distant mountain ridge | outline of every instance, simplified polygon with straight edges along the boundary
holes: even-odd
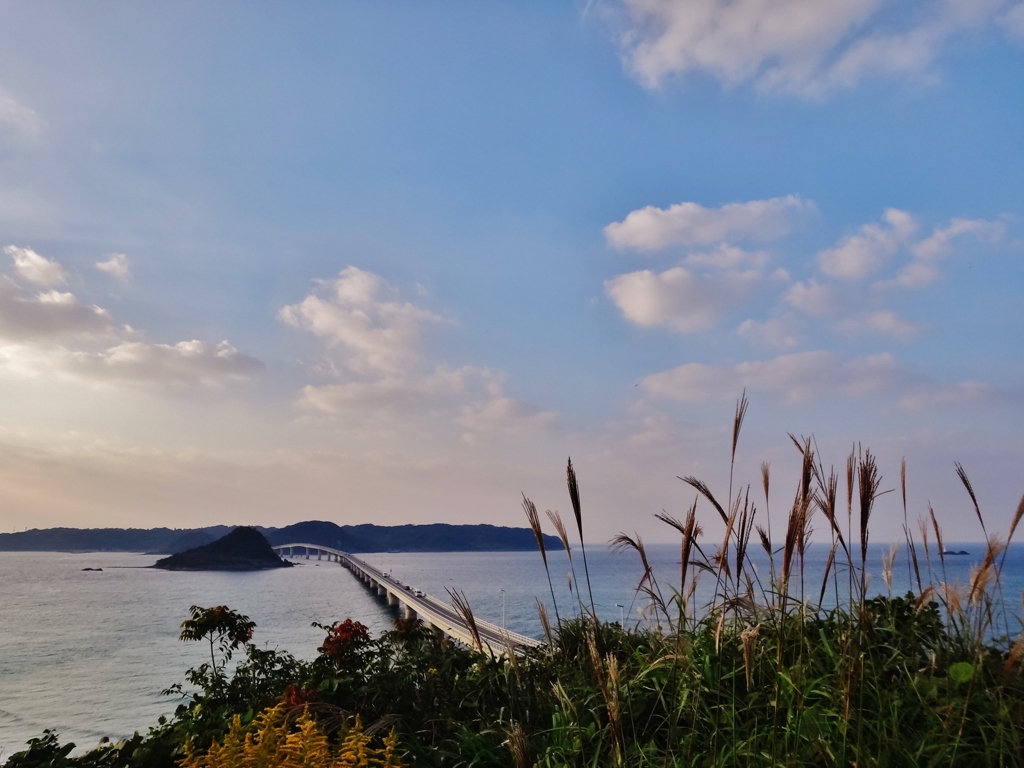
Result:
[[[537,548],[533,532],[528,528],[501,527],[486,524],[458,525],[440,523],[419,525],[381,526],[372,524],[342,525],[326,521],[306,521],[279,528],[255,526],[273,546],[290,543],[309,543],[356,553],[391,552],[525,551]],[[143,529],[108,528],[90,529],[64,528],[40,529],[0,534],[0,552],[31,551],[93,552],[98,551],[141,552],[153,554],[174,554],[221,537],[233,530],[234,526],[218,525],[202,528],[180,529],[165,528]],[[556,548],[562,546],[556,537],[545,535],[546,546]]]

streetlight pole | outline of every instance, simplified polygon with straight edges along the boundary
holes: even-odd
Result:
[[[505,629],[505,622],[506,624],[505,617],[505,589],[501,589],[502,601],[502,626],[503,632]]]
[[[624,627],[624,605],[620,604],[615,604],[620,610],[620,627]]]

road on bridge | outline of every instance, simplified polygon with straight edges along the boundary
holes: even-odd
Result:
[[[288,549],[290,556],[295,548],[303,549],[307,557],[310,552],[321,552],[333,555],[375,582],[414,612],[419,617],[437,629],[462,643],[471,646],[475,644],[472,634],[459,612],[450,604],[418,590],[411,585],[404,584],[383,571],[348,553],[329,547],[305,543],[277,545],[273,548],[279,552]],[[474,617],[474,621],[482,644],[499,654],[509,649],[538,647],[543,644],[537,640]]]

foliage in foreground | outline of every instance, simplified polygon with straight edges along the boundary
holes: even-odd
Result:
[[[220,742],[214,742],[204,753],[194,751],[190,742],[186,746],[186,756],[180,765],[184,768],[405,768],[397,753],[397,739],[394,732],[384,738],[381,747],[374,747],[371,734],[365,732],[358,716],[353,723],[343,723],[340,734],[334,740],[329,737],[326,727],[306,705],[296,718],[285,702],[263,711],[247,726],[237,714],[233,717],[227,733]]]
[[[493,655],[456,646],[413,622],[397,621],[394,629],[375,639],[351,619],[328,627],[318,657],[309,663],[252,644],[253,622],[225,608],[196,608],[183,624],[182,639],[209,642],[210,662],[188,672],[187,681],[196,690],[172,719],[142,736],[71,759],[52,732],[9,760],[7,768],[103,768],[289,765],[255,758],[274,744],[313,744],[323,760],[338,760],[356,733],[376,759],[428,766],[971,766],[1024,766],[1024,636],[1003,610],[1000,575],[1006,545],[1024,514],[1023,499],[1006,540],[990,537],[987,551],[966,585],[945,584],[942,532],[930,511],[919,542],[904,525],[917,592],[869,597],[866,568],[869,521],[881,481],[871,453],[852,455],[846,465],[846,511],[839,510],[839,477],[818,462],[808,441],[796,441],[802,467],[782,546],[774,548],[767,531],[757,525],[749,487],[722,502],[699,479],[685,479],[724,522],[725,538],[714,548],[702,541],[694,503],[684,521],[661,515],[681,535],[679,587],[663,589],[651,570],[640,538],[622,535],[614,543],[635,551],[645,567],[638,589],[649,599],[649,622],[632,630],[600,621],[582,585],[568,619],[556,611],[545,646],[519,655]],[[823,517],[832,543],[821,584],[805,585],[803,562],[813,514]],[[575,554],[559,514],[549,514],[575,569],[580,563],[588,586],[579,488],[570,462],[567,483],[581,546]],[[753,568],[746,547],[755,533],[771,564],[767,574]],[[711,579],[715,587],[710,604],[693,606],[697,578]],[[536,507],[526,498],[524,504],[547,567]],[[746,405],[741,399],[733,429],[733,457]],[[966,473],[957,468],[980,520],[984,524]],[[894,554],[888,556],[883,579],[890,585]],[[245,654],[229,675],[229,659],[239,649]],[[281,760],[298,760],[304,748],[288,750]],[[765,466],[762,475],[766,504],[771,473]],[[927,540],[930,530],[937,544],[934,562]]]

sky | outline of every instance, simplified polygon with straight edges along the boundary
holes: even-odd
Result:
[[[913,532],[931,504],[949,542],[983,537],[973,506],[954,469],[959,461],[973,484],[989,533],[1006,532],[1024,487],[1024,5],[1016,0],[615,0],[563,2],[114,2],[99,4],[0,2],[0,529],[285,524],[310,519],[386,525],[435,522],[523,525],[522,498],[571,516],[564,466],[570,456],[579,475],[586,539],[601,543],[621,531],[670,542],[675,532],[653,515],[684,515],[697,494],[678,478],[694,475],[728,498],[734,410],[744,391],[750,403],[736,451],[732,496],[749,492],[762,524],[781,530],[797,484],[800,457],[790,437],[813,439],[823,468],[843,475],[850,450],[871,451],[879,460],[883,491],[871,521],[874,541],[902,538],[901,461],[906,460],[907,516]],[[703,501],[697,508],[707,536],[715,536],[717,514]],[[762,486],[761,462],[771,465],[768,498]]]

